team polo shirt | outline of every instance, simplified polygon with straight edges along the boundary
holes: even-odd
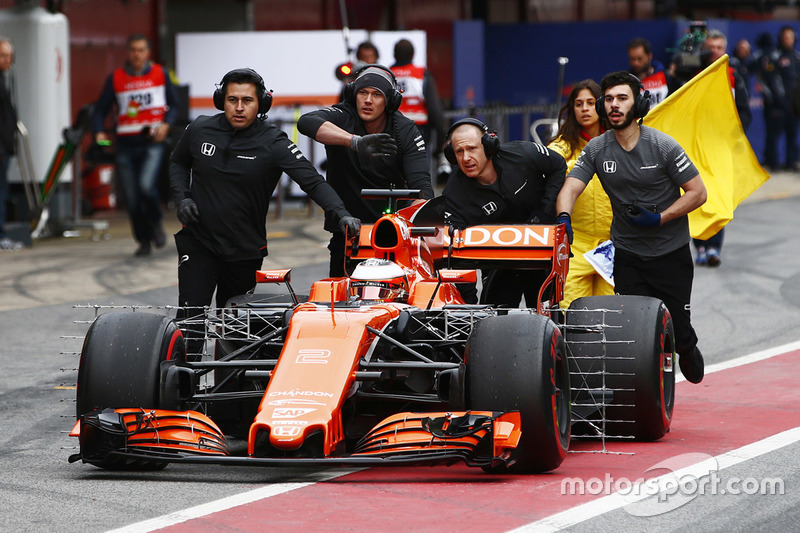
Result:
[[[611,226],[611,238],[617,248],[642,257],[657,257],[673,251],[688,243],[689,239],[688,216],[683,216],[672,220],[655,228],[642,228],[631,223],[624,205],[636,202],[645,205],[655,205],[657,213],[661,213],[681,197],[681,186],[698,175],[698,171],[681,146],[672,138],[663,132],[641,125],[641,136],[635,147],[629,153],[620,146],[612,129],[589,141],[568,176],[576,178],[588,184],[595,174],[609,197],[614,215]]]

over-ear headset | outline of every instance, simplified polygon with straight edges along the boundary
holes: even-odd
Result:
[[[363,75],[370,73],[374,73],[380,75],[385,75],[386,79],[392,84],[392,90],[386,95],[386,106],[385,110],[387,114],[393,113],[399,109],[402,101],[402,93],[399,88],[396,78],[393,72],[385,66],[376,64],[370,64],[361,68],[354,73],[353,80],[347,83],[344,88],[343,95],[344,101],[349,103],[354,106],[356,105],[356,98],[355,82]],[[381,72],[375,72],[375,69],[380,69]]]
[[[227,87],[228,83],[253,83],[256,85],[256,91],[259,107],[258,114],[266,114],[272,106],[272,92],[266,89],[265,83],[262,77],[254,70],[250,68],[241,68],[232,70],[225,74],[215,90],[213,94],[213,100],[215,107],[219,110],[224,111],[224,105]],[[244,81],[239,82],[239,78]]]
[[[459,127],[463,125],[474,125],[481,129],[483,133],[481,138],[481,142],[483,146],[486,157],[490,159],[496,155],[499,149],[500,144],[500,140],[497,136],[495,131],[491,131],[486,124],[479,120],[471,117],[467,117],[457,121],[448,129],[446,137],[446,143],[443,152],[447,161],[454,165],[458,163],[450,140],[452,133]]]
[[[650,92],[646,90],[638,77],[628,72],[622,71],[626,75],[638,86],[634,100],[633,111],[635,119],[640,119],[645,117],[650,108]],[[596,110],[599,117],[608,119],[605,109],[605,95],[603,94],[600,98],[596,100]]]

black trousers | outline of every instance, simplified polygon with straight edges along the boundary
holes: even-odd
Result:
[[[495,269],[483,269],[482,274],[482,290],[480,299],[481,303],[513,308],[519,307],[523,295],[525,296],[526,306],[530,308],[536,308],[538,301],[538,293],[548,273],[541,270],[517,270]]]
[[[672,317],[676,339],[676,352],[683,353],[694,348],[698,340],[690,319],[690,303],[694,271],[694,267],[689,244],[669,253],[653,258],[644,258],[619,249],[615,250],[615,260],[614,271],[615,291],[620,294],[649,296],[661,299],[665,304]]]
[[[219,258],[192,235],[184,229],[174,235],[178,253],[179,307],[201,307],[210,305],[216,288],[216,307],[223,307],[231,297],[248,293],[256,286],[255,273],[262,265],[263,258],[238,261],[230,261]]]

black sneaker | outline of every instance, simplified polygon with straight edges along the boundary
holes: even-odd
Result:
[[[152,252],[150,242],[144,242],[139,244],[139,248],[135,251],[134,256],[137,257],[149,256]]]
[[[704,359],[699,349],[695,346],[689,351],[679,355],[679,366],[683,375],[687,381],[696,384],[701,382],[704,376]]]
[[[166,236],[162,227],[161,224],[157,224],[153,229],[153,243],[155,247],[160,249],[164,247],[166,243]]]

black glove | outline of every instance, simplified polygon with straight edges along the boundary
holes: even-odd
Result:
[[[566,212],[561,212],[556,216],[555,224],[565,224],[566,234],[567,232],[568,241],[571,245],[573,242],[573,232],[571,224],[571,215]]]
[[[660,226],[661,222],[661,216],[659,213],[655,213],[646,209],[642,209],[642,207],[634,203],[626,207],[628,213],[628,217],[631,223],[642,228],[651,228]]]
[[[526,223],[529,224],[548,224],[553,220],[552,215],[548,215],[546,212],[537,210],[531,213]]]
[[[397,145],[393,137],[386,133],[380,133],[376,134],[371,134],[363,136],[353,135],[351,142],[351,149],[366,158],[373,158],[397,155]]]
[[[179,202],[177,210],[177,216],[179,220],[184,226],[193,223],[197,223],[199,220],[199,211],[195,202],[190,198],[185,198]]]
[[[355,239],[359,236],[361,227],[361,223],[360,219],[354,217],[347,215],[349,216],[343,216],[339,221],[339,226],[340,230],[344,233],[347,238],[351,239]]]

